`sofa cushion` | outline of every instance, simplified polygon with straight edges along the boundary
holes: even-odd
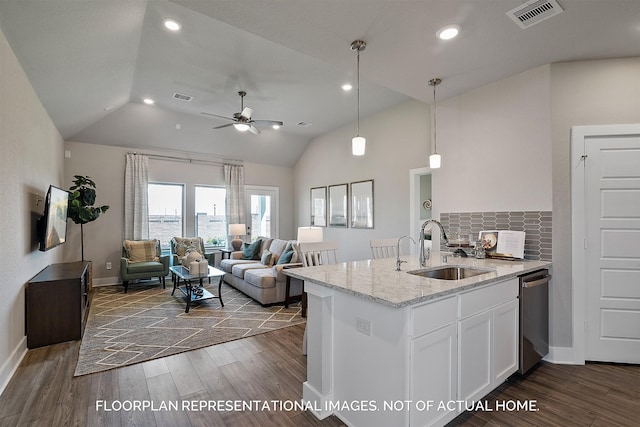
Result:
[[[246,271],[244,279],[246,282],[254,286],[265,289],[268,288],[274,288],[276,285],[276,278],[273,273],[273,268],[265,268],[260,270],[254,269]]]
[[[257,262],[253,260],[228,259],[225,259],[221,261],[220,265],[220,269],[227,273],[232,273],[232,270],[235,265],[242,264],[254,264]]]
[[[233,276],[241,279],[245,279],[245,273],[250,270],[259,269],[268,269],[264,265],[258,262],[252,263],[243,263],[237,264],[232,267],[232,272]]]
[[[137,263],[153,261],[159,261],[159,257],[157,255],[157,248],[158,242],[155,238],[151,240],[135,241],[129,240],[125,240],[123,244],[126,252],[127,257],[130,263]]]
[[[242,248],[243,253],[241,259],[248,260],[260,260],[260,253],[262,241],[263,240],[259,239],[254,242],[250,244],[244,243]]]

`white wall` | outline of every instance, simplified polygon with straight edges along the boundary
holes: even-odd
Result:
[[[548,65],[533,69],[438,103],[437,108],[437,141],[438,151],[442,156],[442,168],[433,172],[433,187],[434,213],[457,212],[551,210],[552,198],[550,108],[550,69]],[[444,78],[442,85],[447,85]]]
[[[572,126],[585,125],[640,123],[640,58],[619,59],[560,63],[551,65],[551,88],[553,179],[553,267],[554,278],[551,289],[551,308],[552,332],[551,341],[554,346],[567,347],[572,346],[571,316],[573,303],[571,296],[571,205],[570,190],[571,186],[570,153],[570,131]]]
[[[0,201],[0,234],[4,242],[0,247],[0,259],[2,275],[0,282],[0,393],[4,388],[26,351],[24,290],[27,282],[46,266],[59,260],[62,248],[56,248],[46,253],[38,252],[35,237],[35,221],[43,212],[43,203],[36,204],[36,196],[44,197],[50,184],[62,187],[62,139],[41,104],[5,38],[0,31]]]
[[[84,226],[85,242],[85,259],[93,261],[93,278],[95,284],[108,284],[119,283],[119,264],[123,233],[123,209],[124,168],[125,154],[131,150],[127,148],[67,141],[64,148],[71,152],[71,158],[65,158],[65,188],[70,188],[74,175],[87,175],[92,177],[96,183],[97,197],[96,205],[110,205],[109,210],[95,221]],[[149,166],[149,181],[169,182],[185,184],[186,197],[193,199],[194,185],[224,185],[222,167],[208,164],[178,162],[166,160],[150,159]],[[286,238],[295,236],[293,221],[293,168],[245,163],[245,184],[276,186],[280,188],[280,236]],[[68,240],[64,253],[65,261],[81,260],[80,243],[80,226],[69,221]],[[144,150],[144,153],[184,157],[184,154],[150,150]],[[188,221],[185,235],[193,235],[193,221]],[[112,262],[113,270],[106,270],[106,261]]]
[[[351,155],[351,139],[356,133],[355,123],[336,130],[313,140],[295,167],[295,184],[296,222],[298,226],[310,225],[310,188],[374,179],[374,229],[324,228],[324,240],[337,242],[339,246],[339,261],[371,258],[369,239],[399,237],[409,233],[409,169],[426,166],[429,150],[429,107],[421,102],[412,100],[393,107],[382,113],[360,119],[360,134],[367,138],[365,157],[355,157]]]

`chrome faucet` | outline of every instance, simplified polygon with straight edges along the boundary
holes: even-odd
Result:
[[[431,223],[436,224],[440,229],[441,233],[441,237],[445,244],[448,244],[448,238],[442,225],[440,222],[434,219],[429,219],[422,224],[419,237],[420,245],[420,265],[425,268],[426,264],[426,257],[424,249],[424,231],[427,226]]]
[[[404,236],[400,237],[397,242],[397,254],[396,267],[396,271],[401,271],[401,267],[400,269],[402,263],[406,263],[408,261],[401,260],[400,255],[400,243],[403,238],[409,238],[415,245],[415,240],[410,236]]]

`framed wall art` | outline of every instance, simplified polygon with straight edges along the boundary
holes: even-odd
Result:
[[[327,225],[327,187],[316,187],[310,189],[310,215],[311,213],[310,224],[312,226],[323,226],[323,227]]]
[[[328,195],[329,199],[328,212],[329,217],[328,224],[331,227],[348,227],[349,216],[348,215],[348,184],[340,184],[338,185],[330,185],[328,188]]]
[[[365,180],[367,181],[351,182],[350,187],[351,213],[351,228],[374,228],[374,205],[373,180]]]

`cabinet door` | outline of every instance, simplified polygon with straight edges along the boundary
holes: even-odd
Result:
[[[431,426],[438,420],[441,425],[456,417],[456,411],[438,411],[438,403],[443,402],[456,401],[457,353],[457,329],[455,323],[411,340],[411,353],[410,396],[413,401],[432,402],[433,406],[429,408],[418,408],[415,404],[411,406],[410,419],[410,426]]]
[[[519,307],[518,300],[514,300],[498,307],[493,310],[493,371],[494,387],[497,386],[518,369],[518,335]]]
[[[459,353],[458,400],[469,401],[476,400],[482,397],[492,390],[492,311],[489,310],[469,317],[459,322]]]

